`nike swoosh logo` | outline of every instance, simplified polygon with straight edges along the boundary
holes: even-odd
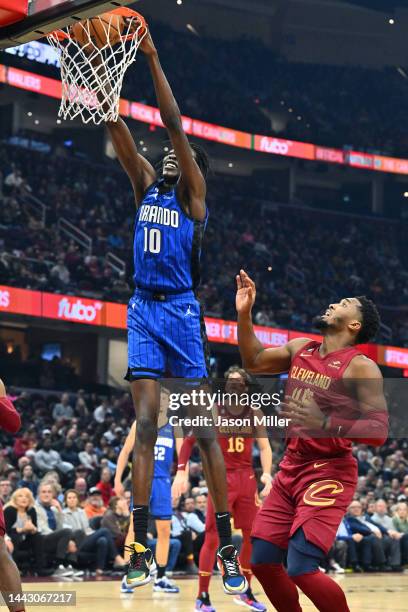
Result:
[[[218,518],[223,518],[229,515],[227,514],[222,514],[224,515],[219,515]]]
[[[315,464],[314,462],[314,468],[318,468],[328,464],[328,462],[320,463],[316,462]]]

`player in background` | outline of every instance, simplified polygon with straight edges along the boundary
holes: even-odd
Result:
[[[286,451],[270,493],[256,518],[253,529],[252,569],[278,612],[301,612],[297,586],[306,594],[320,612],[349,612],[345,594],[337,583],[319,570],[319,564],[331,547],[339,525],[355,492],[357,480],[357,463],[352,454],[352,440],[376,446],[383,444],[387,437],[388,419],[381,372],[376,364],[357,349],[355,344],[367,342],[376,336],[380,322],[378,312],[373,302],[362,296],[343,299],[329,306],[325,313],[314,320],[324,336],[321,343],[306,338],[294,339],[281,348],[265,349],[254,334],[251,313],[256,297],[255,284],[242,269],[237,277],[236,307],[238,314],[238,333],[239,347],[244,367],[255,374],[288,372],[282,416],[290,419]],[[287,550],[287,572],[281,563]]]
[[[240,553],[242,569],[248,583],[247,591],[234,597],[234,602],[257,612],[265,612],[266,606],[255,599],[250,586],[252,577],[250,563],[252,547],[251,540],[251,528],[260,505],[257,489],[257,483],[252,463],[253,447],[255,439],[260,451],[260,459],[263,472],[261,479],[264,486],[260,497],[265,497],[269,494],[272,483],[272,451],[265,427],[259,425],[244,425],[218,426],[218,438],[224,457],[227,472],[228,506],[234,521],[235,528],[242,530],[243,543]],[[199,586],[195,609],[200,612],[216,612],[210,601],[209,589],[218,543],[218,539],[214,517],[212,500],[209,496],[206,518],[205,540],[200,552],[199,565]],[[254,413],[252,408],[240,402],[239,398],[248,393],[250,380],[246,371],[233,365],[225,374],[225,394],[231,394],[230,402],[218,407],[214,419],[218,416],[228,419],[250,419]],[[187,490],[188,483],[186,469],[196,438],[191,435],[185,438],[179,457],[178,471],[173,484],[173,497],[178,497]]]
[[[202,238],[206,225],[208,214],[205,202],[208,158],[202,149],[189,143],[183,128],[180,112],[160,63],[151,35],[148,31],[140,46],[148,62],[163,123],[167,130],[173,149],[163,158],[162,175],[158,177],[150,163],[138,153],[135,143],[125,123],[120,119],[106,124],[116,153],[132,184],[136,203],[136,213],[134,239],[135,291],[128,308],[128,373],[138,426],[136,432],[132,473],[134,541],[127,577],[127,586],[140,586],[150,581],[150,567],[153,561],[153,554],[147,547],[148,510],[154,465],[154,448],[157,436],[157,423],[159,408],[159,380],[168,370],[173,377],[202,381],[207,378],[206,345],[205,327],[201,307],[195,295],[199,280],[199,264]],[[226,475],[221,451],[215,436],[200,441],[206,479],[214,500],[217,526],[220,538],[219,559],[224,565],[224,587],[230,594],[246,590],[246,578],[242,575],[236,549],[232,544],[230,518],[227,508]]]
[[[3,595],[4,600],[11,612],[25,612],[25,607],[21,602],[13,603],[13,599],[22,599],[22,589],[20,575],[17,567],[7,551],[5,540],[5,525],[3,509],[0,501],[0,590]],[[21,426],[20,416],[14,407],[11,401],[7,398],[4,383],[0,378],[0,428],[9,433],[14,434],[18,432]]]
[[[166,577],[166,568],[168,560],[170,541],[172,510],[171,483],[171,471],[173,463],[175,446],[178,455],[182,445],[182,439],[174,437],[174,430],[168,422],[167,412],[169,401],[169,391],[162,386],[160,401],[160,412],[158,420],[158,437],[154,449],[154,471],[150,502],[150,515],[155,520],[157,532],[157,541],[155,554],[157,567],[157,573],[153,588],[155,592],[178,593],[180,589]],[[118,458],[114,486],[116,495],[124,496],[124,489],[122,482],[123,473],[129,461],[129,457],[133,450],[138,423],[134,421]],[[133,525],[130,524],[125,546],[125,550],[132,550],[131,544],[134,539]],[[126,575],[122,581],[121,591],[125,593],[130,593],[134,590],[126,584]]]

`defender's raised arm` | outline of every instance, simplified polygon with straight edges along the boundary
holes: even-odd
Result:
[[[252,318],[252,308],[255,302],[256,294],[256,285],[244,270],[240,270],[240,272],[236,277],[237,286],[236,303],[236,307],[238,315],[238,341],[243,367],[253,373],[277,373],[284,372],[289,370],[292,356],[304,345],[310,340],[303,338],[292,340],[282,347],[265,349],[254,333]]]

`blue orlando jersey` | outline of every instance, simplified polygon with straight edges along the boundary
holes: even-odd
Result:
[[[200,281],[200,272],[199,268],[202,238],[206,227],[208,212],[204,222],[196,221],[186,215],[177,199],[176,189],[160,192],[164,182],[160,180],[152,185],[148,190],[136,214],[134,241],[134,281],[138,288],[156,291],[170,292],[177,292],[195,289]]]
[[[154,478],[169,478],[171,473],[172,464],[173,464],[175,442],[173,428],[168,422],[167,424],[159,429],[156,443],[154,449]]]

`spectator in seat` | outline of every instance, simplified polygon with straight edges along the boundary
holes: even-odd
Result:
[[[18,566],[22,557],[21,553],[27,555],[29,561],[34,561],[33,567],[37,576],[48,576],[54,571],[45,568],[45,559],[42,540],[37,528],[37,515],[35,507],[35,501],[31,490],[27,488],[18,488],[12,495],[10,501],[4,508],[4,513],[7,533],[11,539],[13,546],[13,556]]]
[[[96,488],[101,491],[103,502],[105,507],[107,507],[111,498],[115,496],[115,492],[112,486],[111,481],[112,477],[112,473],[109,467],[104,467],[101,471],[101,476],[100,481],[96,484]]]
[[[56,287],[62,289],[68,285],[70,281],[70,273],[67,267],[65,266],[63,258],[59,258],[57,261],[57,264],[52,267],[50,273],[51,277],[56,281]]]
[[[0,502],[4,505],[9,501],[11,496],[12,490],[12,486],[11,482],[8,478],[6,479],[0,480]]]
[[[392,520],[394,528],[398,533],[402,534],[401,543],[401,549],[402,565],[408,565],[408,506],[406,502],[399,502],[396,507],[394,516]]]
[[[101,424],[104,423],[106,417],[108,413],[108,411],[109,403],[107,399],[103,399],[100,405],[96,407],[96,408],[93,413],[93,416],[94,420]]]
[[[92,442],[86,442],[84,450],[79,453],[79,460],[81,464],[90,471],[92,471],[98,467],[99,463],[97,454],[95,452],[94,447]]]
[[[64,445],[61,451],[61,457],[63,461],[70,463],[75,466],[77,466],[79,462],[78,451],[75,443],[73,439],[68,438],[64,441]]]
[[[205,523],[202,522],[195,511],[196,507],[196,503],[195,499],[191,497],[187,497],[184,502],[185,519],[188,527],[192,533],[193,544],[194,560],[196,564],[198,564],[200,551],[204,542],[205,530]]]
[[[108,508],[102,519],[101,526],[109,529],[114,539],[118,551],[122,552],[126,538],[130,520],[130,512],[126,500],[115,496],[110,499]]]
[[[375,506],[376,511],[368,521],[380,528],[382,535],[382,542],[388,565],[395,571],[399,571],[401,568],[401,548],[400,541],[402,537],[402,534],[395,530],[392,518],[389,516],[386,502],[382,499],[378,499]]]
[[[103,504],[102,494],[96,487],[92,487],[89,492],[89,496],[87,501],[84,506],[84,510],[89,520],[96,517],[101,517],[105,514],[106,509]]]
[[[18,482],[17,487],[20,488],[25,488],[29,489],[34,497],[37,495],[38,484],[37,479],[34,473],[32,465],[29,463],[23,467],[22,472],[22,479]]]
[[[50,438],[46,438],[43,443],[41,449],[35,452],[34,457],[35,463],[39,470],[43,473],[54,469],[65,475],[72,471],[74,467],[71,463],[63,461],[58,451],[52,449],[52,442]]]
[[[173,500],[173,511],[171,527],[171,538],[175,538],[179,540],[181,544],[181,549],[179,555],[179,562],[186,567],[187,574],[192,575],[198,575],[198,569],[194,559],[193,536],[192,531],[188,526],[186,520],[186,514],[181,511],[178,500]]]
[[[65,567],[69,546],[75,546],[75,542],[72,539],[72,533],[71,529],[63,527],[64,518],[58,502],[53,497],[53,488],[51,484],[44,483],[40,483],[38,490],[38,497],[35,505],[35,509],[37,514],[37,528],[42,537],[42,543],[44,552],[56,560],[58,567],[54,573],[54,576],[61,577],[67,577],[73,574],[72,569]]]
[[[64,392],[61,396],[61,399],[59,403],[55,404],[52,415],[54,420],[63,419],[69,421],[74,417],[74,411],[70,403],[69,394]]]
[[[205,524],[207,508],[207,496],[203,494],[200,494],[196,496],[195,501],[195,509],[194,511],[196,515],[197,515],[201,522]]]
[[[93,560],[97,575],[102,575],[107,569],[112,561],[114,565],[114,569],[123,570],[125,565],[123,557],[118,554],[111,532],[105,528],[101,528],[94,530],[90,527],[89,520],[85,512],[80,506],[80,499],[77,491],[70,489],[65,492],[64,499],[64,526],[71,528],[73,531],[78,550],[78,561],[82,564],[86,564],[89,558],[95,557]]]
[[[88,497],[87,492],[88,487],[86,479],[82,477],[76,477],[74,487],[80,501],[80,506],[83,508],[85,504]]]
[[[380,529],[367,521],[362,514],[362,506],[359,501],[355,500],[349,506],[347,515],[341,523],[337,537],[346,541],[348,545],[348,554],[349,562],[354,571],[374,571],[385,567],[385,557],[382,545],[382,535]]]

